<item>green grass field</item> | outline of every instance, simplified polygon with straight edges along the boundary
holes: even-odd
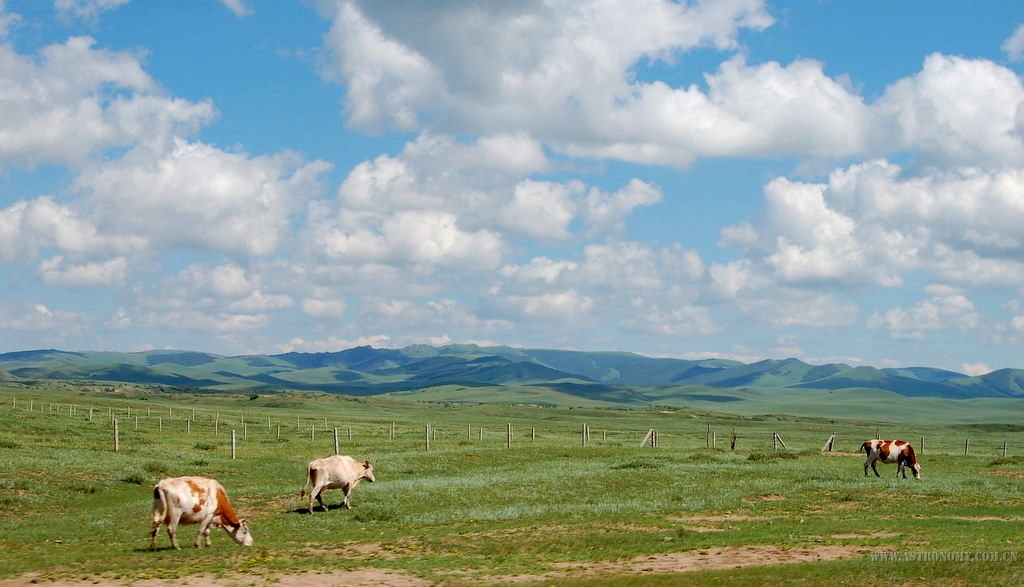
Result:
[[[0,581],[172,584],[184,577],[192,584],[297,584],[321,578],[327,583],[591,585],[747,584],[1018,584],[1024,581],[1024,424],[962,422],[955,406],[931,422],[900,423],[892,418],[725,414],[674,407],[634,410],[427,403],[308,394],[281,394],[264,396],[168,394],[131,386],[0,384],[0,498],[6,513],[0,520]],[[148,550],[152,485],[164,476],[205,475],[222,481],[241,517],[249,518],[256,545],[243,549],[217,529],[212,549],[194,550],[195,525],[178,529],[184,551],[173,551],[163,530],[155,553]],[[307,512],[299,494],[308,460],[333,454],[336,428],[340,453],[374,461],[377,483],[359,485],[352,497],[353,509]],[[853,452],[876,432],[918,444],[924,479],[896,479],[894,465],[878,465],[883,478],[863,477],[863,457]],[[838,434],[833,455],[818,453],[830,434]],[[658,447],[639,446],[650,429],[657,430]],[[331,507],[341,502],[341,491],[326,492]],[[118,423],[118,450],[114,451],[113,419]],[[773,448],[773,432],[789,449]],[[738,436],[735,451],[728,447],[733,430]],[[434,431],[427,451],[427,425]],[[709,426],[717,447],[710,450]]]

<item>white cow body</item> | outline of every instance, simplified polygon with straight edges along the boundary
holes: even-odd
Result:
[[[910,443],[900,440],[874,440],[865,441],[862,445],[862,450],[866,453],[867,460],[864,465],[864,473],[867,477],[869,465],[876,475],[880,476],[875,465],[879,461],[889,464],[897,463],[897,477],[906,478],[906,468],[910,468],[915,478],[920,479],[921,473],[921,466],[917,461],[915,452]]]
[[[350,496],[352,491],[363,478],[374,483],[373,466],[369,460],[361,462],[350,456],[340,455],[336,455],[326,458],[313,460],[308,464],[306,483],[300,494],[300,498],[306,496],[306,490],[312,482],[313,489],[309,494],[308,510],[312,514],[314,497],[326,512],[327,508],[322,497],[322,492],[327,489],[344,489],[344,499],[341,505],[346,509],[350,508]]]
[[[239,545],[250,546],[254,543],[246,520],[240,520],[236,515],[221,484],[215,480],[201,477],[164,478],[154,488],[153,521],[151,533],[151,549],[155,551],[158,531],[161,524],[167,524],[167,529],[173,548],[181,550],[176,536],[177,524],[200,524],[194,547],[200,548],[204,537],[206,547],[211,546],[210,527],[222,527]]]

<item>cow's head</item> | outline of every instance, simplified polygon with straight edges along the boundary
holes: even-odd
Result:
[[[921,479],[921,465],[918,463],[914,463],[911,467],[912,473],[915,479]]]
[[[247,520],[241,519],[243,520],[239,520],[239,526],[233,527],[224,524],[224,529],[236,543],[245,546],[252,546],[253,542],[253,538],[250,532]]]
[[[373,470],[373,465],[369,460],[365,460],[363,464],[364,467],[363,478],[367,479],[371,483],[375,481]]]

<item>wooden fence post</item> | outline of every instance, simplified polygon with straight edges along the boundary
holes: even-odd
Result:
[[[429,423],[425,425],[425,450],[429,451],[430,449],[431,431],[431,427]]]
[[[513,426],[510,422],[507,425],[507,448],[511,448],[512,444],[513,436]]]
[[[777,433],[773,433],[773,448],[777,449],[780,444],[784,450],[785,449],[788,450],[784,442],[781,438]]]
[[[113,421],[114,448],[114,451],[117,452],[119,451],[119,435],[118,422],[116,418],[114,418]]]
[[[1004,440],[1002,448],[1002,456],[1005,457],[1006,457],[1007,453],[1007,441]]]
[[[836,437],[836,433],[834,431],[831,436],[827,440],[823,446],[820,452],[832,452],[834,443]]]
[[[235,461],[236,455],[236,433],[234,429],[232,429],[231,434],[231,459]]]
[[[650,429],[645,436],[641,442],[639,447],[645,447],[649,442],[652,447],[657,447],[657,433],[655,429]]]
[[[969,438],[967,439],[965,439],[965,444],[964,455],[967,456],[968,456],[969,452]]]
[[[924,453],[925,439],[922,435],[920,443],[920,448],[919,452],[922,454]]]
[[[730,450],[735,450],[736,446],[737,437],[735,429],[733,426],[732,431],[730,443]]]
[[[334,435],[334,439],[335,455],[340,455],[339,439],[337,426],[333,429]]]

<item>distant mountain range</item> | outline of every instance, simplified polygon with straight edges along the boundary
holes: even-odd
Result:
[[[51,349],[0,353],[0,378],[27,380],[63,380],[130,383],[165,386],[190,390],[266,392],[284,390],[309,390],[356,395],[375,395],[450,386],[474,387],[538,386],[577,396],[602,398],[631,403],[643,400],[645,390],[658,389],[658,398],[677,387],[690,394],[695,389],[801,389],[836,390],[858,388],[882,390],[908,397],[934,397],[950,399],[989,398],[1024,398],[1024,370],[1002,369],[979,377],[924,367],[887,369],[842,364],[810,365],[796,359],[766,360],[749,364],[728,360],[714,359],[693,361],[667,358],[653,358],[626,352],[592,352],[455,345],[437,347],[418,345],[397,349],[380,349],[364,346],[331,353],[290,353],[274,355],[222,356],[199,352],[161,350],[133,353],[107,352],[71,352]]]

